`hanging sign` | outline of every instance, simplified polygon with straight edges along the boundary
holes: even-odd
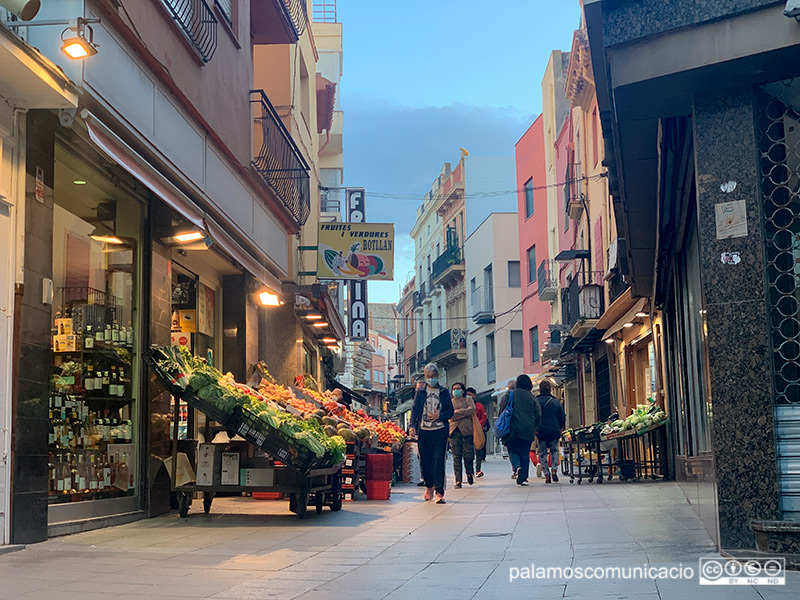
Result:
[[[318,253],[317,276],[322,279],[392,280],[394,261],[394,224],[358,223],[319,223],[318,240]]]
[[[367,339],[368,335],[369,323],[367,295],[368,284],[366,278],[359,278],[351,281],[348,288],[348,315],[349,319],[348,334],[350,339],[358,341]],[[345,195],[347,222],[353,224],[365,223],[365,190],[361,188],[346,188]],[[320,254],[318,251],[318,264]]]

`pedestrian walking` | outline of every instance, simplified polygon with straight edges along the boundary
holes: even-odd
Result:
[[[511,397],[516,386],[516,379],[511,379],[507,382],[506,391],[502,396],[500,400],[500,406],[498,414],[501,414]],[[512,473],[511,478],[516,480],[520,465],[520,462],[517,455],[511,453],[507,444],[504,440],[509,438],[501,438],[501,441],[508,451],[509,458],[512,468]]]
[[[545,485],[554,482],[558,482],[558,467],[560,460],[558,443],[565,426],[565,411],[560,401],[552,396],[551,383],[545,380],[539,383],[539,393],[537,397],[541,410],[541,423],[537,432],[539,463],[545,476]],[[548,462],[548,452],[550,458]]]
[[[541,420],[541,405],[532,393],[532,383],[528,375],[522,374],[516,378],[516,384],[513,394],[513,407],[510,424],[510,432],[503,440],[508,448],[510,457],[513,465],[518,465],[516,475],[517,484],[523,486],[527,484],[530,462],[529,453]],[[502,399],[499,409],[503,411],[508,401],[508,395]]]
[[[475,453],[473,433],[473,416],[476,410],[474,401],[467,396],[464,384],[456,381],[451,388],[451,396],[454,412],[449,422],[450,438],[450,446],[453,457],[453,463],[455,483],[454,489],[462,489],[462,464],[467,477],[467,483],[471,486],[474,482],[474,459]]]
[[[412,410],[411,423],[411,433],[417,435],[423,479],[426,487],[425,500],[431,500],[435,495],[437,504],[445,504],[444,494],[445,488],[445,458],[449,433],[449,421],[454,412],[449,390],[439,385],[439,369],[437,363],[429,363],[424,367],[425,386],[417,389]]]
[[[476,415],[481,425],[482,430],[485,436],[490,427],[488,417],[485,408],[482,403],[476,401],[477,391],[473,388],[469,386],[466,390],[467,397],[471,399],[475,405]],[[482,464],[486,459],[486,443],[480,448],[476,448],[475,453],[475,477],[478,478],[485,476],[481,469]]]

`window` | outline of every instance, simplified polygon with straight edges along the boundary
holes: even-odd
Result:
[[[484,286],[485,310],[490,311],[494,311],[493,298],[493,270],[491,264],[484,269]]]
[[[495,349],[495,334],[489,334],[486,338],[487,364],[487,378],[489,383],[492,383],[496,381],[496,372]]]
[[[533,183],[531,178],[524,184],[525,210],[526,219],[531,217],[534,213],[534,206]]]
[[[531,284],[535,283],[537,279],[536,250],[535,251],[535,245],[530,247],[527,251],[528,273],[528,283]]]
[[[538,327],[534,327],[530,329],[531,355],[531,362],[534,363],[539,362],[540,358],[539,349],[539,342]]]
[[[478,342],[472,342],[472,367],[476,369],[479,365],[479,355]]]
[[[521,287],[520,261],[508,261],[508,286],[511,288],[517,288]]]
[[[523,357],[523,339],[522,330],[510,330],[510,350],[512,358]]]

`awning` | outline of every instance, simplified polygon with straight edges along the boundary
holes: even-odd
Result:
[[[335,100],[336,84],[330,81],[318,73],[316,75],[316,85],[317,105],[318,109],[317,116],[317,129],[318,133],[331,129],[335,104]]]
[[[78,104],[78,90],[56,65],[5,27],[0,26],[0,87],[3,97],[13,106],[31,109],[77,108]]]
[[[624,324],[631,322],[634,320],[636,313],[642,311],[648,300],[644,298],[640,298],[633,306],[632,308],[607,329],[602,339],[604,340],[612,336],[623,328]]]
[[[397,406],[397,408],[391,413],[394,415],[399,415],[412,410],[414,402],[413,398],[406,401]]]
[[[90,115],[86,120],[89,135],[93,142],[114,161],[149,188],[157,196],[189,222],[208,233],[211,239],[231,258],[237,262],[256,279],[276,292],[281,291],[281,283],[274,277],[248,252],[237,242],[210,216],[166,178],[154,167],[94,116]]]

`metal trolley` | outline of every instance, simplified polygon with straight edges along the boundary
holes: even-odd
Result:
[[[289,510],[303,520],[309,505],[314,506],[318,515],[326,505],[334,512],[342,509],[342,464],[334,465],[327,464],[307,448],[296,443],[280,430],[262,427],[253,413],[242,407],[237,407],[232,414],[225,414],[214,405],[199,398],[190,385],[183,389],[174,385],[158,364],[155,351],[151,350],[145,357],[160,381],[170,394],[202,412],[230,432],[238,435],[273,459],[274,480],[271,486],[215,485],[209,486],[192,483],[176,487],[179,446],[188,451],[187,444],[178,444],[178,417],[173,413],[173,436],[171,470],[171,491],[175,492],[180,516],[186,518],[195,493],[203,492],[203,510],[209,514],[214,497],[221,493],[266,492],[281,492],[289,496]],[[178,412],[179,402],[174,402],[174,411]],[[211,428],[206,423],[207,437]]]

